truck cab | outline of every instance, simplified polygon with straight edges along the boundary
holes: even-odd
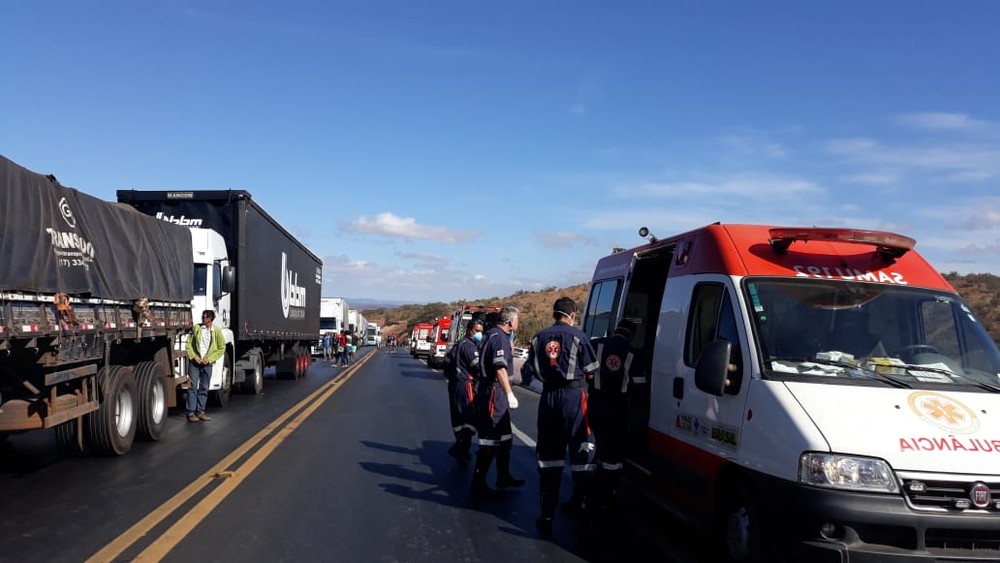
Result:
[[[592,338],[609,334],[622,318],[635,322],[633,371],[628,393],[629,473],[634,482],[682,517],[711,531],[724,559],[739,561],[900,560],[991,560],[1000,556],[1000,354],[991,338],[946,280],[914,250],[915,240],[891,232],[715,224],[662,240],[642,231],[650,243],[604,257],[596,265],[582,327]]]
[[[226,344],[226,354],[216,362],[209,388],[211,400],[218,406],[226,406],[233,386],[234,366],[234,332],[230,327],[232,302],[231,294],[235,281],[235,270],[230,264],[224,239],[219,233],[211,229],[191,227],[194,269],[194,296],[191,303],[192,319],[200,319],[203,310],[213,310],[216,314],[214,325],[222,329]],[[186,366],[181,367],[180,362],[186,362],[186,358],[177,358],[175,362],[175,375],[179,376],[186,373]]]

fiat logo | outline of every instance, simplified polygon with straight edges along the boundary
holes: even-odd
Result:
[[[991,492],[989,487],[985,484],[981,482],[977,482],[972,487],[969,495],[972,502],[977,508],[986,508],[990,505],[991,499]]]

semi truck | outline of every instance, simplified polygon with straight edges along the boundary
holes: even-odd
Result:
[[[608,336],[623,319],[635,327],[627,393],[627,474],[642,490],[678,515],[709,530],[721,561],[996,561],[1000,555],[1000,353],[982,324],[940,273],[916,252],[914,239],[887,231],[716,224],[660,239],[640,228],[649,243],[601,257],[594,270],[582,328],[591,337]]]
[[[233,387],[255,395],[262,390],[264,368],[274,366],[278,379],[297,379],[304,376],[311,362],[310,353],[319,333],[322,266],[321,260],[269,215],[246,190],[185,190],[169,191],[124,189],[117,192],[117,201],[164,222],[210,230],[220,234],[225,247],[215,248],[194,236],[194,253],[204,252],[206,263],[195,269],[196,292],[203,287],[211,297],[211,309],[216,311],[216,324],[222,328],[227,342],[227,370],[214,370],[212,386],[221,404],[225,404]]]
[[[376,323],[367,322],[366,325],[364,337],[364,346],[373,346],[380,347],[382,342],[381,327]]]
[[[165,425],[167,408],[176,404],[176,384],[186,380],[183,343],[192,326],[192,306],[199,303],[191,285],[196,270],[204,265],[193,251],[193,239],[210,239],[211,233],[188,229],[153,219],[127,207],[106,202],[59,183],[55,176],[38,174],[0,156],[0,250],[5,262],[0,274],[0,436],[51,428],[61,446],[95,454],[122,455],[130,449],[135,439],[158,440]]]

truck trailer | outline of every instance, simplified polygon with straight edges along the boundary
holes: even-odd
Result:
[[[310,350],[316,341],[320,326],[320,297],[322,281],[322,261],[268,214],[246,190],[152,191],[127,189],[117,191],[117,200],[163,222],[210,229],[219,233],[225,243],[228,262],[221,255],[208,273],[207,289],[213,294],[212,308],[217,312],[216,323],[222,327],[233,352],[231,379],[217,382],[224,389],[234,386],[251,393],[258,393],[262,390],[263,370],[273,364],[279,379],[298,379],[305,374],[311,361]],[[221,280],[235,270],[229,291],[219,291]]]
[[[97,454],[122,455],[130,449],[134,439],[158,440],[165,424],[167,408],[176,404],[175,384],[186,380],[183,343],[192,326],[193,231],[147,217],[130,208],[109,203],[60,184],[54,176],[38,174],[0,156],[0,250],[5,260],[0,275],[0,436],[52,427],[61,446]],[[175,364],[182,372],[173,377]]]

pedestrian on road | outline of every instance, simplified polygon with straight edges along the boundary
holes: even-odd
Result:
[[[445,361],[444,374],[448,380],[449,401],[452,427],[455,435],[455,443],[447,452],[463,465],[471,460],[470,450],[473,436],[476,431],[473,417],[474,395],[474,385],[480,373],[480,353],[479,346],[483,336],[483,325],[481,321],[474,319],[467,323],[465,336],[449,350]]]
[[[347,331],[343,330],[339,337],[339,342],[340,354],[338,360],[340,366],[346,366],[348,357],[348,346]]]
[[[574,485],[572,499],[563,506],[569,512],[579,514],[584,510],[589,479],[595,468],[593,462],[595,446],[587,415],[588,399],[583,380],[590,378],[598,368],[597,358],[587,335],[574,326],[576,311],[575,301],[568,297],[560,297],[553,304],[554,324],[542,330],[530,341],[526,367],[521,370],[526,385],[532,377],[539,377],[543,386],[538,409],[536,450],[540,479],[540,496],[541,512],[535,526],[545,535],[551,534],[552,524],[559,499],[560,483],[568,449]]]
[[[513,371],[513,361],[511,343],[519,323],[517,308],[507,305],[500,312],[495,325],[484,335],[480,356],[480,376],[475,395],[475,409],[476,425],[479,436],[479,446],[471,490],[472,497],[484,497],[494,492],[485,482],[493,459],[497,459],[497,475],[496,484],[497,488],[518,487],[524,485],[524,480],[514,477],[509,470],[513,436],[509,409],[517,409],[518,402],[510,387],[509,376]]]
[[[628,394],[633,356],[632,339],[637,325],[631,321],[622,319],[612,335],[599,338],[592,341],[599,359],[599,370],[589,382],[588,393],[589,418],[593,429],[596,444],[597,470],[593,490],[595,499],[601,508],[614,508],[622,472],[628,431]]]
[[[209,387],[211,383],[214,363],[225,354],[225,341],[221,328],[213,326],[215,315],[214,310],[205,310],[202,314],[202,323],[194,326],[193,332],[187,340],[186,349],[189,362],[189,374],[192,386],[187,392],[186,403],[187,421],[191,422],[208,421],[212,419],[205,413]]]
[[[323,336],[323,353],[325,361],[329,361],[332,357],[333,343],[333,339],[331,333],[325,333]]]

